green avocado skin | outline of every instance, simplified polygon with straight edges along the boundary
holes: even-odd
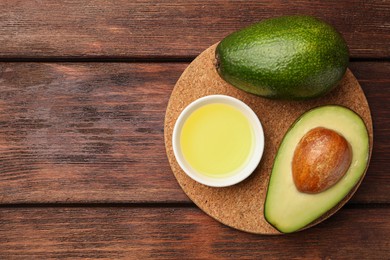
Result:
[[[265,20],[233,33],[222,40],[216,48],[217,71],[224,80],[236,87],[250,93],[269,98],[286,99],[308,99],[324,95],[336,86],[346,72],[349,60],[349,53],[347,45],[342,36],[330,25],[316,18],[309,16],[283,16]]]

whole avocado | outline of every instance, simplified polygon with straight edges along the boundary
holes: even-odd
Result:
[[[302,99],[308,99],[321,96],[327,93],[336,86],[346,72],[349,60],[349,53],[347,45],[342,36],[330,25],[316,18],[309,16],[284,16],[265,20],[233,33],[222,40],[216,48],[216,67],[219,74],[224,80],[236,87],[250,93],[269,98],[297,100]]]

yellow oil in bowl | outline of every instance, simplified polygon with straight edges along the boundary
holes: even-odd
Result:
[[[188,164],[196,171],[207,176],[216,178],[223,177],[236,173],[246,165],[253,151],[254,139],[253,127],[247,117],[239,110],[231,105],[220,103],[211,103],[200,107],[191,113],[183,124],[180,137],[180,147],[184,157]]]
[[[172,146],[174,155],[178,164],[186,175],[196,181],[202,184],[213,187],[225,187],[237,184],[251,175],[259,164],[263,153],[264,145],[264,134],[261,123],[254,111],[248,105],[236,98],[225,95],[208,95],[200,98],[187,105],[180,114],[175,123],[172,135]]]

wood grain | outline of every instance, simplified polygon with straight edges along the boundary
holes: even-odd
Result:
[[[188,63],[94,63],[0,63],[0,203],[49,203],[62,202],[66,203],[131,202],[190,202],[177,183],[172,173],[166,157],[163,136],[163,129],[165,110],[174,85]],[[374,147],[370,167],[362,184],[352,200],[353,203],[388,203],[390,199],[390,179],[388,173],[390,163],[388,159],[390,142],[387,136],[390,123],[389,87],[390,77],[390,63],[382,62],[356,62],[351,64],[351,68],[363,87],[371,108],[374,126]]]
[[[126,207],[70,208],[42,208],[1,208],[0,223],[0,259],[52,258],[147,259],[292,259],[387,259],[390,255],[390,227],[389,222],[390,208],[360,208],[344,209],[330,219],[318,226],[302,232],[283,236],[266,236],[254,235],[234,230],[220,224],[207,216],[195,208],[131,208]]]
[[[350,67],[351,67],[363,88],[368,100],[371,110],[374,128],[374,145],[370,165],[365,179],[356,193],[354,198],[357,200],[363,199],[365,203],[374,202],[370,197],[369,193],[376,193],[378,201],[385,202],[389,202],[388,196],[390,189],[390,181],[386,176],[390,168],[390,161],[386,158],[390,158],[390,144],[388,135],[390,131],[390,76],[381,77],[377,75],[386,75],[384,74],[390,75],[390,63],[365,63],[364,70],[358,68],[361,63],[352,63]],[[383,172],[383,175],[379,176],[375,176],[374,172]],[[376,183],[384,183],[383,188],[374,183]]]
[[[14,202],[38,202],[59,201],[63,202],[82,201],[151,201],[159,200],[164,201],[186,200],[170,171],[165,152],[163,138],[164,113],[171,89],[183,68],[183,64],[153,64],[99,63],[78,64],[36,63],[5,63],[0,65],[1,76],[0,91],[0,191],[0,199],[1,203]]]
[[[222,0],[212,1],[198,0],[160,1],[154,0],[128,1],[124,0],[112,1],[103,0],[93,1],[55,1],[51,0],[35,1],[31,0],[25,1],[4,0],[0,4],[0,47],[1,45],[0,58],[94,58],[167,58],[194,57],[208,47],[232,32],[243,27],[263,19],[283,15],[301,14],[314,15],[334,25],[344,36],[351,50],[352,57],[390,58],[390,6],[388,1],[377,0],[369,1],[338,0],[324,1],[301,0],[297,1],[270,0],[260,1],[226,1]]]
[[[389,142],[390,118],[390,63],[381,61],[390,59],[390,4],[389,0],[358,1],[348,0],[312,1],[306,0],[288,1],[280,0],[248,1],[162,0],[113,1],[107,0],[81,1],[28,0],[24,1],[2,0],[0,6],[0,68],[0,259],[102,258],[107,259],[390,259],[390,211]],[[309,14],[321,18],[335,26],[345,38],[349,46],[353,60],[372,60],[380,62],[352,62],[350,67],[362,86],[371,107],[374,129],[374,147],[370,167],[363,182],[349,204],[323,223],[300,233],[278,237],[258,236],[237,231],[220,224],[192,205],[177,183],[166,158],[163,135],[165,109],[174,84],[188,64],[191,59],[231,32],[262,19],[287,14]],[[83,61],[110,61],[105,63]],[[57,61],[80,61],[75,63]]]

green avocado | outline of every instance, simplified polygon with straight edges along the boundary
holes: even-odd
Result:
[[[223,79],[232,85],[247,92],[265,97],[279,99],[308,99],[324,95],[337,85],[345,73],[349,60],[349,53],[347,45],[342,36],[329,24],[310,16],[284,16],[276,18],[267,19],[231,34],[225,38],[216,47],[216,67],[219,74]]]
[[[265,201],[264,212],[265,219],[278,230],[283,233],[291,233],[302,229],[317,222],[334,213],[336,206],[341,206],[340,202],[345,202],[344,198],[354,189],[364,175],[368,165],[370,151],[369,146],[369,136],[365,124],[358,114],[347,108],[335,105],[327,105],[312,109],[303,114],[290,128],[284,137],[277,152],[271,174]],[[313,194],[300,191],[297,187],[293,174],[292,167],[295,154],[296,148],[303,138],[311,129],[320,128],[318,127],[332,130],[345,138],[351,150],[351,160],[349,165],[344,174],[334,185],[323,191]],[[319,154],[319,158],[327,155],[325,154]]]

